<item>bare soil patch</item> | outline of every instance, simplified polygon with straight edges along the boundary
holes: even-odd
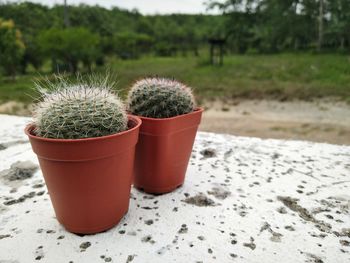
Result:
[[[0,114],[18,115],[21,116],[30,116],[30,115],[31,109],[30,111],[31,106],[28,107],[28,105],[21,102],[13,101],[8,101],[8,102],[1,104],[0,105]]]
[[[204,103],[206,110],[203,115],[202,122],[200,126],[201,131],[224,133],[240,136],[246,136],[267,138],[305,140],[319,142],[324,142],[336,144],[350,144],[350,104],[344,102],[327,99],[321,99],[312,101],[289,101],[283,102],[275,100],[249,100],[213,101]],[[25,116],[30,116],[31,106],[19,102],[11,101],[0,105],[0,113]]]
[[[245,100],[225,102],[220,101],[206,102],[205,105],[206,109],[200,127],[201,131],[224,133],[240,136],[247,136],[265,138],[287,139],[306,140],[318,142],[324,142],[336,144],[350,144],[350,105],[346,103],[332,100],[319,100],[310,102],[302,101],[291,101],[283,102],[271,100]]]

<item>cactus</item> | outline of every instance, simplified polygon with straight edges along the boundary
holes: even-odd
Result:
[[[146,78],[136,82],[129,92],[127,106],[129,112],[135,115],[154,118],[168,118],[188,113],[193,111],[195,107],[195,101],[191,89],[178,81],[162,78]]]
[[[75,139],[97,137],[108,135],[123,131],[127,129],[127,115],[123,104],[119,98],[112,90],[113,85],[109,83],[108,76],[104,78],[91,77],[84,81],[78,78],[78,84],[74,84],[63,77],[58,77],[55,83],[48,81],[35,83],[41,95],[42,100],[34,106],[34,110],[33,114],[35,127],[34,132],[37,136],[48,138],[67,139]]]

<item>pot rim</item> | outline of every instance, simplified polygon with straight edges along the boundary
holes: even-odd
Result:
[[[177,119],[182,117],[185,116],[193,115],[198,113],[202,113],[204,110],[204,108],[202,107],[196,107],[193,111],[185,114],[178,115],[173,117],[163,118],[158,118],[146,117],[139,115],[132,115],[141,119],[142,120],[146,120],[158,122],[166,121],[171,120]]]
[[[141,118],[135,115],[127,114],[128,121],[133,121],[137,124],[135,126],[124,131],[104,136],[96,137],[85,138],[75,139],[66,139],[46,138],[42,137],[32,134],[35,124],[31,123],[27,125],[26,126],[24,130],[26,135],[32,139],[44,141],[49,142],[65,142],[70,143],[79,142],[90,141],[105,140],[112,139],[110,138],[121,136],[127,133],[133,132],[135,130],[139,129],[140,125],[141,127],[142,122]]]

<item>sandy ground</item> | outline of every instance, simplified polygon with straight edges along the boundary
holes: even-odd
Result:
[[[18,115],[21,116],[30,116],[30,110],[31,106],[28,106],[20,102],[12,101],[8,101],[8,102],[1,104],[0,105],[0,114]]]
[[[225,103],[216,101],[205,103],[207,109],[204,114],[200,128],[200,130],[205,131],[224,133],[243,136],[249,136],[265,138],[290,139],[306,140],[320,142],[326,142],[336,144],[350,144],[350,105],[343,102],[338,102],[327,100],[319,100],[315,102],[293,101],[289,102],[285,102],[262,100],[260,101],[248,100],[246,101],[241,101]]]
[[[226,102],[218,101],[206,102],[204,103],[206,110],[204,113],[201,125],[200,130],[205,131],[230,134],[244,136],[248,136],[264,138],[291,139],[306,140],[320,142],[326,142],[336,144],[345,144],[350,145],[350,105],[343,102],[337,102],[333,100],[319,100],[314,102],[296,101],[283,102],[267,100],[244,100],[242,101],[232,101]],[[23,104],[11,101],[4,104],[0,105],[0,113],[30,116],[30,110]]]

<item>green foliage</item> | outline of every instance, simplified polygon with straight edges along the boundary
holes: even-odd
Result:
[[[195,104],[191,89],[178,81],[162,78],[147,78],[136,82],[132,87],[128,95],[128,110],[133,114],[146,117],[159,118],[168,118],[188,113],[194,111]]]
[[[41,47],[40,43],[38,43],[38,39],[36,37],[28,36],[25,40],[24,38],[25,45],[26,47],[24,55],[21,62],[21,67],[22,73],[26,73],[27,66],[30,64],[37,70],[39,70],[43,65],[45,61],[45,55]]]
[[[53,24],[55,19],[53,19],[48,7],[28,2],[24,2],[22,3],[0,4],[0,17],[3,17],[5,19],[11,19],[15,21],[17,27],[22,34],[22,39],[26,48],[23,56],[21,62],[21,69],[22,73],[25,73],[26,69],[29,64],[33,65],[37,70],[44,64],[45,57],[37,42],[37,36],[40,31],[50,28]]]
[[[349,0],[242,0],[228,0],[222,1],[210,0],[209,8],[218,8],[225,14],[226,20],[225,33],[228,39],[228,43],[229,49],[235,52],[243,53],[252,48],[256,49],[261,53],[272,53],[284,51],[299,50],[315,50],[317,45],[323,46],[325,50],[335,51],[339,49],[344,51],[345,49],[349,50],[350,44],[350,31],[346,29],[350,28],[350,4]],[[320,3],[323,2],[323,13],[320,15]],[[324,23],[320,30],[320,21]],[[320,34],[323,36],[320,44]]]
[[[171,56],[176,54],[177,50],[176,46],[172,44],[170,44],[166,42],[160,41],[162,42],[157,42],[154,47],[155,55],[157,56],[164,57]]]
[[[91,64],[95,61],[99,54],[98,43],[99,45],[99,39],[98,35],[92,33],[88,30],[84,28],[77,28],[57,29],[53,28],[42,32],[38,37],[41,49],[49,56],[53,59],[55,67],[61,63],[67,65],[70,71],[74,73],[78,70],[78,62],[82,62],[89,69],[91,69]]]
[[[0,66],[5,70],[6,74],[10,75],[14,78],[17,71],[22,57],[24,53],[25,47],[21,35],[20,31],[16,28],[14,22],[11,20],[2,20],[0,17]]]
[[[97,6],[80,5],[76,6],[69,6],[69,20],[71,28],[84,28],[91,32],[99,38],[98,53],[91,58],[85,59],[85,67],[90,68],[93,59],[99,64],[103,64],[104,58],[114,55],[124,58],[136,58],[146,53],[166,56],[185,55],[189,53],[197,55],[201,46],[206,45],[208,33],[212,32],[212,24],[218,25],[217,21],[223,21],[222,16],[196,15],[164,15],[144,16],[135,11],[129,11],[116,8],[108,9]],[[43,36],[49,31],[62,31],[65,27],[63,23],[63,5],[49,7],[38,4],[25,2],[21,3],[8,3],[0,2],[0,17],[7,19],[13,19],[23,34],[23,40],[27,48],[22,61],[23,73],[28,65],[32,64],[36,69],[40,69],[44,61],[55,56],[53,65],[55,72],[58,68],[62,71],[66,68],[74,72],[77,63],[75,57],[68,59],[64,56],[67,52],[57,52],[57,45],[45,42],[41,44]],[[71,45],[72,49],[68,52],[80,51],[80,45]],[[57,39],[51,35],[52,40]]]
[[[19,3],[10,3],[0,2],[0,17],[6,20],[12,19],[23,35],[23,41],[26,49],[21,61],[21,67],[23,74],[30,63],[39,71],[46,60],[53,59],[53,69],[76,71],[81,62],[89,70],[94,62],[99,65],[103,65],[105,58],[116,54],[123,59],[140,57],[144,54],[154,54],[158,56],[199,55],[201,49],[208,46],[208,38],[226,38],[225,52],[239,54],[253,51],[260,54],[296,51],[313,51],[317,50],[319,35],[318,25],[320,20],[319,7],[320,0],[227,0],[223,1],[209,0],[208,7],[217,8],[222,11],[223,15],[185,15],[181,14],[144,16],[136,11],[129,11],[116,8],[108,9],[98,6],[79,5],[68,6],[70,26],[74,30],[84,28],[96,37],[87,37],[87,41],[77,41],[79,33],[74,39],[65,35],[67,46],[57,52],[58,46],[47,41],[42,44],[42,35],[46,35],[48,31],[64,31],[63,14],[63,5],[57,5],[49,7],[38,4],[25,2]],[[325,51],[348,53],[350,48],[350,0],[323,0],[324,8],[322,19],[324,25],[322,46]]]
[[[80,80],[76,85],[60,76],[57,83],[48,82],[44,83],[40,82],[36,85],[42,96],[42,101],[35,106],[34,113],[34,117],[35,131],[36,135],[47,138],[70,139],[88,138],[104,136],[127,130],[127,116],[123,105],[120,99],[112,90],[108,77],[104,78],[97,78],[93,76],[87,81]]]
[[[326,41],[328,38],[328,44],[332,46],[338,46],[338,50],[342,52],[346,51],[346,47],[348,47],[350,42],[350,34],[349,30],[350,26],[350,1],[344,0],[334,0],[329,2],[328,9],[331,16],[328,24],[328,28],[325,33],[326,35]]]
[[[119,57],[123,59],[138,58],[141,53],[146,53],[150,51],[150,48],[152,44],[153,40],[151,37],[145,34],[138,34],[130,32],[125,32],[121,33],[115,34],[113,39],[114,47],[116,53]]]

